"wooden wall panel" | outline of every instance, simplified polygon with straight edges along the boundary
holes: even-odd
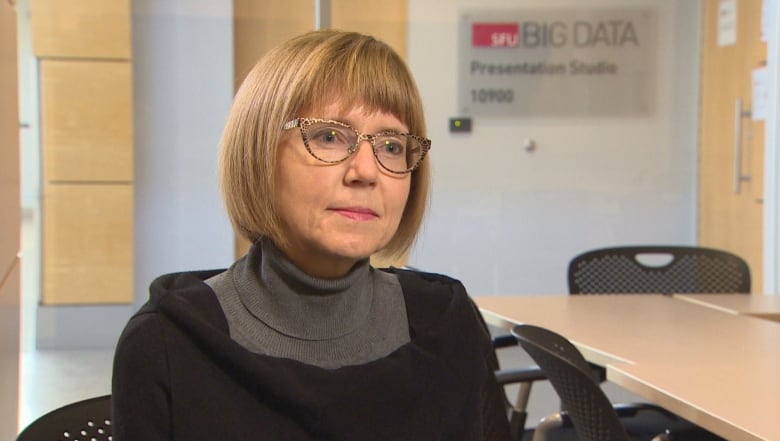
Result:
[[[2,212],[0,216],[0,439],[14,439],[17,433],[18,413],[20,327],[20,267],[19,262],[21,219],[19,141],[17,35],[16,12],[13,6],[8,2],[1,2],[0,7],[0,208]]]
[[[407,1],[395,0],[334,0],[331,2],[332,8],[332,27],[335,28],[360,32],[375,36],[392,46],[401,56],[406,57],[408,36],[407,27],[407,20],[408,12]]]
[[[1,275],[0,286],[0,439],[14,440],[16,435],[18,423],[19,390],[20,318],[20,306],[21,274],[19,260],[15,259],[10,268],[3,268],[9,271]]]
[[[0,207],[2,211],[0,218],[0,279],[15,259],[20,249],[20,194],[19,131],[17,65],[15,11],[9,4],[2,4],[2,22],[0,22]]]
[[[130,0],[30,0],[30,12],[32,19],[33,49],[37,57],[105,58],[129,59],[131,55],[130,22]]]
[[[43,177],[45,181],[133,181],[132,75],[130,63],[106,61],[76,61],[57,59],[44,59],[40,63],[41,111],[43,158]]]
[[[39,64],[42,188],[42,301],[45,305],[128,303],[133,301],[133,116],[130,0],[29,0],[33,48]]]
[[[102,185],[59,184],[44,186],[44,192],[43,263],[44,286],[42,304],[77,304],[130,303],[133,299],[133,187],[129,185]]]
[[[261,2],[254,0],[234,0],[233,4],[234,12],[234,61],[235,83],[236,89],[257,60],[271,48],[289,38],[314,28],[314,8],[312,0],[265,0]]]

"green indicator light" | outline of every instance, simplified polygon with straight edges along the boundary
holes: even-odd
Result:
[[[471,132],[471,126],[472,122],[470,118],[462,117],[453,117],[449,119],[449,128],[450,132],[461,133],[467,133]]]

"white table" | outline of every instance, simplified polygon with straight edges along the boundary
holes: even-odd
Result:
[[[747,315],[776,321],[780,321],[780,296],[773,296],[753,294],[752,295],[732,294],[675,294],[674,297],[683,300],[718,309],[729,313]]]
[[[655,295],[567,295],[563,296],[517,296],[473,297],[489,323],[508,329],[515,324],[526,323],[545,327],[563,335],[572,341],[589,361],[607,367],[607,379],[706,428],[727,439],[738,441],[780,441],[780,323],[727,312],[671,296]]]

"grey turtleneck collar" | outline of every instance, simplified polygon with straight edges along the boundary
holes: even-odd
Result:
[[[303,272],[291,262],[268,240],[262,240],[251,248],[249,253],[238,261],[225,272],[206,281],[214,290],[226,316],[232,338],[249,350],[261,354],[292,359],[325,368],[334,368],[365,363],[385,356],[410,340],[405,305],[400,284],[394,275],[371,268],[368,259],[355,265],[344,278],[332,280],[315,278]]]

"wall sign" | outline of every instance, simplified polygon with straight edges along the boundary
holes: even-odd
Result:
[[[720,0],[718,6],[717,29],[717,47],[734,46],[737,42],[738,11],[737,0]]]
[[[459,36],[459,113],[474,116],[608,116],[647,115],[652,112],[655,93],[655,75],[657,36],[656,11],[652,9],[587,9],[485,10],[466,11],[461,18]]]

